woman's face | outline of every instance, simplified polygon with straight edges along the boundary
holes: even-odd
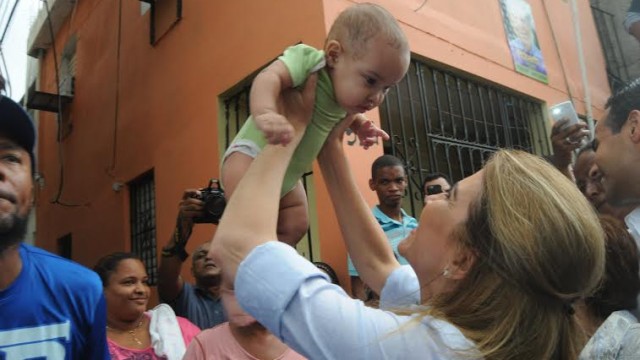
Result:
[[[113,273],[109,277],[108,284],[104,289],[107,306],[107,310],[110,316],[125,321],[135,320],[140,317],[143,312],[146,311],[149,297],[150,289],[147,283],[148,277],[144,265],[140,260],[134,259],[125,259],[120,262]]]
[[[453,233],[457,226],[467,220],[470,204],[480,196],[483,179],[483,170],[455,184],[448,195],[442,199],[429,201],[423,210],[420,219],[418,228],[406,239],[399,244],[398,249],[401,255],[406,258],[416,273],[420,282],[423,300],[429,299],[434,294],[446,291],[451,284],[450,278],[456,278],[456,259],[459,249]],[[446,268],[448,273],[447,277],[443,274]]]

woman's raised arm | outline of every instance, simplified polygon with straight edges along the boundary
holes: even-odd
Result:
[[[255,247],[269,241],[277,240],[277,221],[279,212],[280,192],[285,172],[293,154],[302,137],[311,117],[315,100],[315,89],[318,76],[314,74],[309,77],[302,92],[295,90],[288,90],[283,94],[284,102],[284,113],[295,129],[294,137],[290,143],[285,146],[279,145],[267,145],[253,162],[239,183],[226,208],[216,232],[212,243],[210,252],[218,265],[222,268],[223,277],[229,284],[233,284],[239,264]]]
[[[326,142],[318,157],[319,164],[335,210],[343,237],[352,260],[363,281],[379,294],[391,272],[400,266],[384,233],[372,214],[355,182],[343,149],[343,133],[350,120],[346,119],[335,127]]]

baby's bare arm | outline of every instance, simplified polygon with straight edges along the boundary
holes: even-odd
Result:
[[[368,121],[368,119],[361,114],[355,114],[347,117],[349,120],[345,119],[345,121],[351,123],[347,126],[356,134],[361,125]]]
[[[350,122],[349,128],[356,134],[362,147],[366,149],[378,143],[378,138],[385,140],[389,140],[389,135],[384,131],[378,128],[372,121],[367,119],[364,115],[360,114],[351,115],[351,119],[348,117],[343,121]]]
[[[291,140],[293,133],[293,128],[286,118],[279,113],[278,108],[278,101],[283,91],[292,87],[293,83],[290,73],[284,63],[280,60],[276,60],[257,75],[252,85],[250,96],[250,110],[257,127],[263,132],[269,143],[274,144],[286,144]]]

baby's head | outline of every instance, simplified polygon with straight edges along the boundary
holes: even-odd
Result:
[[[388,88],[399,82],[404,76],[408,68],[410,60],[410,52],[408,42],[394,17],[390,13],[380,6],[365,3],[352,6],[340,13],[330,29],[324,48],[326,54],[327,64],[332,81],[337,101],[349,114],[362,113],[378,106],[383,100]]]
[[[377,36],[383,36],[387,44],[401,53],[405,53],[409,56],[409,46],[405,34],[403,33],[393,15],[380,6],[367,3],[362,3],[351,6],[339,14],[329,31],[326,41],[327,43],[333,40],[337,41],[353,56],[360,58],[367,52],[367,42]]]

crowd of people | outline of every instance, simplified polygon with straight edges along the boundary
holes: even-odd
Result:
[[[366,147],[389,136],[360,114],[380,105],[388,89],[403,78],[409,65],[409,43],[392,15],[377,5],[357,4],[338,15],[321,50],[302,45],[290,48],[255,79],[250,98],[252,115],[224,156],[221,175],[228,204],[212,240],[199,245],[191,256],[192,284],[180,275],[189,256],[186,249],[196,218],[203,216],[204,204],[199,189],[186,189],[180,202],[174,233],[162,249],[158,287],[160,304],[149,310],[151,292],[144,263],[134,253],[116,252],[98,259],[92,271],[23,242],[33,202],[36,132],[31,119],[19,104],[0,96],[0,359],[384,359],[640,359],[640,326],[638,322],[640,217],[640,80],[632,82],[611,96],[606,117],[597,123],[594,140],[582,147],[581,140],[591,135],[584,124],[554,123],[551,134],[554,154],[549,160],[515,150],[497,151],[479,172],[452,184],[444,173],[427,174],[422,185],[425,206],[417,220],[401,209],[408,179],[401,160],[386,154],[372,162],[369,190],[377,192],[378,204],[370,210],[354,180],[343,146],[343,135],[349,127]],[[327,264],[306,261],[294,248],[308,227],[307,206],[299,176],[317,157],[348,253],[351,295],[340,286],[335,271]]]

